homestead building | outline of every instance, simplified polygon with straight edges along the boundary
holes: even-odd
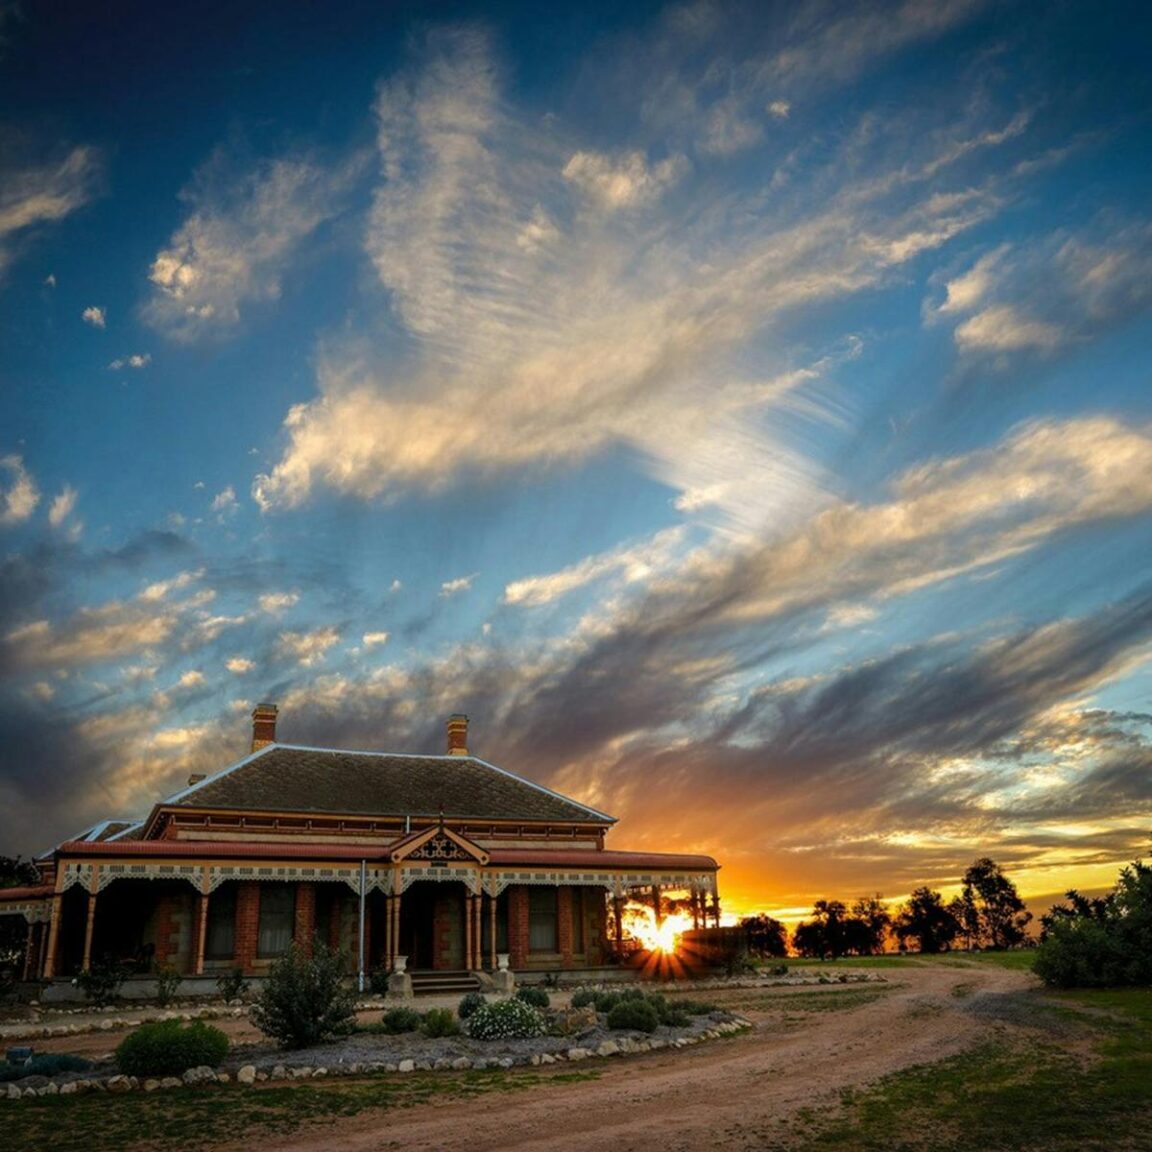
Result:
[[[515,972],[560,971],[601,966],[619,952],[624,904],[637,899],[659,909],[662,894],[678,893],[698,926],[719,922],[716,861],[707,856],[617,851],[605,846],[614,818],[470,754],[467,717],[455,714],[448,721],[445,755],[392,754],[303,747],[276,742],[277,707],[263,703],[254,709],[251,754],[212,775],[191,777],[185,789],[157,803],[144,821],[106,821],[37,860],[43,884],[0,891],[0,915],[21,915],[29,925],[24,979],[62,980],[102,960],[117,960],[142,974],[168,967],[187,977],[212,977],[236,967],[257,977],[294,942],[307,950],[316,936],[351,956],[360,970],[462,973],[493,971],[503,953]]]

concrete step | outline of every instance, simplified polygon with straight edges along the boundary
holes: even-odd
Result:
[[[448,995],[457,994],[462,995],[468,992],[480,990],[480,982],[473,973],[466,971],[410,971],[414,995]]]

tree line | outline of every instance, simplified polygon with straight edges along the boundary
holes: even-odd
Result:
[[[879,894],[863,897],[848,905],[839,900],[817,899],[810,916],[795,926],[790,939],[783,923],[763,913],[742,919],[749,951],[765,956],[783,957],[791,951],[802,957],[831,958],[874,955],[883,952],[890,941],[895,941],[898,950],[934,954],[960,947],[1002,950],[1018,946],[1027,939],[1027,926],[1032,918],[1013,883],[995,861],[985,856],[975,861],[963,875],[961,893],[946,903],[941,893],[926,886],[919,887],[893,912]]]

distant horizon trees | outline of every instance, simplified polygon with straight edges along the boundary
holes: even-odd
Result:
[[[809,958],[880,955],[888,942],[895,942],[899,950],[933,954],[952,950],[960,941],[965,947],[1001,950],[1018,946],[1027,939],[1026,927],[1032,918],[1014,884],[994,860],[985,856],[974,861],[961,878],[961,893],[946,903],[941,893],[925,885],[916,888],[894,912],[879,894],[857,898],[850,906],[839,900],[823,898],[814,902],[812,914],[794,927],[790,942],[792,953]],[[752,925],[761,921],[776,925],[783,939],[785,927],[767,914],[746,917],[740,923],[749,933],[749,951],[761,951],[752,945]],[[1065,918],[1084,914],[1085,909],[1074,903]],[[764,954],[786,955],[783,951]]]

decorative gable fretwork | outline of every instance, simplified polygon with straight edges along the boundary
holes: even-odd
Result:
[[[622,897],[630,888],[645,887],[656,887],[662,890],[690,890],[712,894],[717,890],[715,874],[657,873],[635,873],[516,870],[486,870],[483,874],[483,890],[495,898],[511,885],[550,886],[603,887]]]
[[[21,915],[28,924],[45,923],[50,922],[51,906],[50,899],[14,903],[6,903],[0,906],[0,915]]]
[[[434,861],[438,860],[459,861],[472,859],[471,855],[461,847],[446,836],[440,835],[433,838],[410,853],[407,858],[411,860],[427,860]]]
[[[428,864],[415,866],[406,865],[401,868],[399,874],[400,881],[396,892],[403,893],[416,881],[449,882],[462,882],[474,896],[482,892],[480,873],[475,867],[454,867],[447,865]]]

